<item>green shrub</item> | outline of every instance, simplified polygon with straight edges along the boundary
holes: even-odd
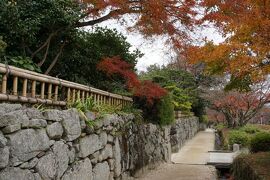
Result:
[[[94,111],[99,113],[100,116],[104,116],[106,114],[112,114],[117,113],[121,111],[121,109],[120,105],[116,106],[117,105],[101,104],[96,104],[94,108],[93,109]]]
[[[221,131],[222,129],[226,127],[223,123],[220,123],[218,124],[214,127],[218,130],[216,131]]]
[[[168,125],[174,122],[174,107],[172,102],[172,98],[170,94],[169,94],[165,96],[161,98],[161,99],[157,106],[158,110],[158,114],[159,124],[162,125]]]
[[[248,146],[250,142],[250,137],[246,132],[237,130],[233,130],[229,132],[229,143],[230,145],[237,144],[241,144],[243,146]]]
[[[7,58],[0,60],[1,63],[6,63],[10,65],[18,67],[24,69],[32,71],[39,72],[40,74],[41,70],[40,67],[35,64],[30,57],[16,56],[14,57],[8,56],[5,57]]]
[[[163,96],[159,99],[155,99],[152,104],[147,103],[147,102],[146,98],[143,98],[133,97],[134,103],[134,108],[141,109],[142,111],[141,115],[142,114],[144,121],[150,122],[161,125],[161,126],[170,124],[174,122],[174,108],[172,100],[171,94],[166,94],[168,95]]]
[[[249,124],[245,126],[240,128],[240,129],[238,130],[243,131],[249,134],[254,134],[261,131],[260,130],[258,127],[257,127],[253,125],[249,125]]]
[[[255,153],[258,152],[265,152],[270,151],[270,133],[262,132],[258,133],[251,139],[250,145],[250,148],[251,152]]]
[[[83,112],[84,114],[87,111],[92,111],[96,105],[92,96],[88,98],[83,102],[81,99],[78,99],[74,102],[68,102],[68,108],[75,108],[79,111]]]
[[[171,85],[169,86],[165,86],[165,90],[166,89],[171,92],[172,96],[172,101],[174,105],[175,109],[175,110],[179,110],[184,114],[189,114],[192,108],[192,99],[188,94],[185,89],[180,88],[175,85]]]
[[[199,117],[199,122],[206,124],[210,123],[209,122],[208,116],[207,115],[203,115]]]

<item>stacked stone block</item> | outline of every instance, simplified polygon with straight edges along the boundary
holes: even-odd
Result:
[[[43,179],[66,180],[97,180],[130,179],[135,176],[140,176],[146,169],[153,168],[160,163],[170,161],[171,147],[171,126],[162,127],[152,124],[139,124],[135,122],[133,114],[109,115],[105,115],[102,119],[97,119],[94,127],[87,126],[85,121],[81,119],[76,109],[62,110],[58,110],[54,109],[41,111],[37,109],[24,107],[19,104],[0,104],[0,180],[39,180]],[[185,139],[192,137],[195,133],[189,132],[191,124],[186,124],[185,132],[183,132]],[[96,114],[89,112],[85,114],[92,119]]]

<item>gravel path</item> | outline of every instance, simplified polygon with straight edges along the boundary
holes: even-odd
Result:
[[[209,156],[208,151],[214,150],[214,132],[211,130],[207,130],[198,133],[194,138],[187,142],[181,150],[177,153],[172,155],[172,164],[164,164],[160,166],[156,169],[149,172],[143,177],[139,178],[139,180],[216,180],[216,171],[215,167],[206,165],[207,161],[209,160]]]
[[[163,164],[156,169],[146,174],[147,175],[138,179],[141,180],[216,180],[216,172],[215,167],[211,166],[203,165],[196,165],[176,164]]]

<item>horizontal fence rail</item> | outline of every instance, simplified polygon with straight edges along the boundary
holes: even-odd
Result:
[[[118,106],[124,106],[132,103],[132,98],[116,94],[111,93],[98,89],[84,85],[64,80],[57,78],[34,72],[7,65],[0,63],[0,74],[1,86],[0,101],[20,102],[27,103],[38,103],[61,106],[65,106],[69,102],[75,102],[78,98],[82,101],[91,96],[96,104],[106,104]]]
[[[178,110],[174,111],[175,120],[176,119],[177,119],[190,116],[194,116],[194,113],[190,112],[187,116],[187,114],[183,114],[181,111]]]

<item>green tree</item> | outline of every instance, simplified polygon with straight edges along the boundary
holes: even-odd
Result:
[[[3,0],[0,3],[0,35],[7,44],[6,53],[8,62],[10,62],[12,57],[20,56],[30,60],[37,65],[42,68],[45,73],[48,74],[61,55],[65,46],[68,44],[70,37],[76,30],[73,25],[76,22],[80,19],[82,13],[78,3],[72,0],[59,0],[55,1],[47,0],[41,0],[37,1],[31,0],[26,1],[24,0],[13,1]]]
[[[4,55],[7,44],[2,40],[2,36],[0,36],[0,57]]]
[[[137,62],[137,58],[143,55],[137,50],[130,52],[129,50],[131,46],[126,40],[126,38],[115,30],[111,30],[102,28],[98,28],[95,32],[91,33],[87,32],[79,31],[77,33],[69,44],[65,49],[61,58],[56,65],[52,73],[54,75],[68,80],[77,82],[89,85],[106,90],[117,92],[121,92],[125,91],[124,83],[124,79],[116,74],[110,78],[107,77],[104,72],[98,71],[96,69],[97,64],[103,59],[107,57],[111,57],[118,56],[124,61],[132,65],[134,72],[135,70],[135,66]]]
[[[0,61],[15,66],[56,76],[69,80],[90,85],[107,90],[112,90],[123,91],[123,82],[121,78],[117,77],[109,79],[100,72],[96,71],[96,64],[105,57],[120,56],[122,59],[135,67],[137,57],[141,55],[138,51],[129,52],[130,44],[126,42],[125,37],[112,30],[98,29],[93,33],[82,31],[76,28],[76,24],[83,16],[82,8],[81,4],[73,0],[59,0],[55,1],[49,0],[44,0],[36,1],[32,0],[26,1],[22,0],[14,1],[4,0],[0,2],[0,34],[7,45],[5,53],[5,58],[1,58]]]
[[[180,110],[184,113],[188,114],[193,111],[195,115],[201,118],[205,113],[205,105],[206,103],[203,98],[200,97],[199,82],[201,78],[197,78],[192,74],[186,71],[179,69],[175,69],[170,67],[154,65],[152,65],[147,68],[147,72],[140,73],[140,78],[144,80],[151,80],[165,88],[171,92],[174,105],[176,110]]]

